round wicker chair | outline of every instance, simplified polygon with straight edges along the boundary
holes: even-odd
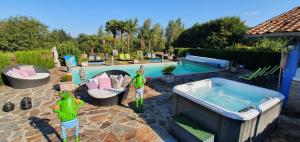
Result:
[[[125,88],[124,86],[124,91],[116,95],[111,96],[106,98],[97,98],[90,96],[92,95],[87,95],[91,98],[88,100],[93,101],[90,103],[102,106],[110,106],[119,104],[119,105],[123,103],[126,99],[127,98],[130,86],[130,84],[128,84]],[[127,72],[119,70],[110,70],[108,71],[102,72],[98,74],[93,77],[94,78],[104,73],[106,73],[108,76],[113,75],[121,75],[121,73],[124,77],[126,75],[131,76]]]
[[[2,78],[5,84],[14,88],[20,89],[31,88],[47,84],[48,83],[50,78],[50,74],[48,70],[46,69],[45,69],[35,66],[32,67],[35,69],[36,73],[48,73],[49,75],[42,78],[34,79],[27,79],[17,78],[7,75],[6,73],[13,68],[17,68],[22,65],[12,65],[14,66],[9,66],[5,67],[2,71]]]

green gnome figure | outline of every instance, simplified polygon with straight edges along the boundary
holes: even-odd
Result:
[[[136,76],[133,78],[133,82],[135,89],[136,100],[135,98],[136,106],[136,112],[143,112],[143,107],[142,109],[143,103],[143,97],[144,89],[144,85],[146,82],[146,80],[143,74],[141,73],[144,71],[140,70],[136,72]]]
[[[65,142],[67,141],[66,136],[66,129],[71,128],[76,128],[75,136],[76,142],[80,141],[79,140],[79,124],[77,115],[78,113],[78,109],[82,106],[84,102],[83,101],[72,96],[72,93],[69,91],[64,91],[60,93],[59,94],[61,98],[56,104],[53,109],[54,112],[59,114],[58,115],[58,116],[61,122],[61,136],[63,140],[63,142]]]

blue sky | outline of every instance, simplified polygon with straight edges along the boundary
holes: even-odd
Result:
[[[202,23],[217,18],[225,16],[240,16],[249,26],[253,26],[281,13],[300,5],[300,0],[147,0],[108,0],[104,1],[100,0],[0,0],[0,19],[4,19],[10,17],[10,16],[23,15],[35,17],[52,29],[57,28],[62,28],[76,37],[79,33],[96,34],[100,25],[105,25],[105,22],[111,19],[125,19],[138,17],[140,26],[145,18],[151,18],[153,23],[160,23],[165,28],[170,19],[182,18],[186,28],[197,22]]]

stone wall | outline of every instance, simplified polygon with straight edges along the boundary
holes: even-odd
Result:
[[[291,111],[295,112],[300,113],[300,81],[293,80],[292,85],[290,89],[290,92],[288,100],[288,104],[287,108],[290,112]]]

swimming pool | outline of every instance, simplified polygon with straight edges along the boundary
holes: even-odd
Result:
[[[217,68],[216,68],[204,65],[199,65],[187,63],[181,64],[180,65],[175,62],[172,62],[168,63],[159,63],[143,64],[145,67],[145,77],[149,76],[150,77],[155,78],[162,77],[162,75],[161,70],[167,65],[175,65],[178,67],[174,70],[173,74],[176,75],[183,75],[199,73],[205,73],[215,71],[219,69]],[[132,65],[121,65],[109,66],[89,67],[85,67],[84,69],[86,73],[85,81],[86,80],[91,78],[94,76],[99,73],[109,70],[122,70],[128,72],[132,77],[135,76],[135,73],[139,68],[141,64],[136,64]],[[80,83],[79,72],[79,68],[75,68],[73,72],[73,77],[75,85]]]

